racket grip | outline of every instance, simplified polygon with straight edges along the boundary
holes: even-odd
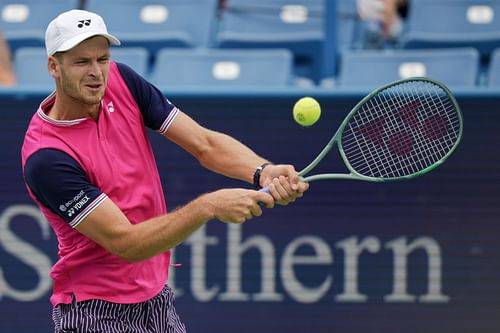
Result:
[[[266,186],[259,190],[259,192],[263,192],[269,194],[270,194],[269,188]],[[262,208],[263,207],[265,206],[263,202],[259,202],[259,204]]]
[[[269,194],[270,194],[269,188],[267,187],[268,186],[264,187],[258,191],[263,192]]]

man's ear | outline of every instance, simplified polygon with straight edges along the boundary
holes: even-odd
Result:
[[[59,64],[58,60],[53,56],[49,56],[48,58],[48,62],[47,66],[49,74],[53,77],[56,78],[59,74],[59,67],[58,69]]]

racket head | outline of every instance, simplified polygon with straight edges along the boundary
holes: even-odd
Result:
[[[334,137],[343,160],[350,173],[347,177],[371,181],[393,181],[409,179],[422,175],[438,167],[454,152],[460,141],[463,133],[463,118],[458,103],[449,89],[441,82],[427,78],[421,77],[399,80],[386,85],[370,93],[354,107],[345,119]],[[338,178],[336,174],[331,178]]]

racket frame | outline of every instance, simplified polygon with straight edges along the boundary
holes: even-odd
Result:
[[[335,133],[319,154],[303,169],[298,173],[304,182],[332,179],[338,180],[342,179],[353,180],[360,180],[374,182],[389,182],[406,180],[418,177],[436,168],[447,160],[455,150],[462,138],[463,130],[463,117],[458,103],[449,88],[439,81],[425,77],[413,77],[395,81],[380,87],[370,93],[357,103],[351,110],[345,118]],[[379,177],[372,177],[360,174],[352,167],[347,158],[341,144],[344,129],[352,118],[368,101],[381,92],[394,86],[415,81],[431,83],[437,86],[447,94],[456,111],[460,126],[459,127],[458,138],[451,149],[438,161],[423,169],[409,175],[389,178]],[[340,173],[326,173],[307,176],[308,173],[317,166],[335,145],[336,145],[343,161],[349,172],[344,174]]]

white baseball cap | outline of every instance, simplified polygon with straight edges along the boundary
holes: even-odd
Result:
[[[120,41],[115,37],[108,33],[106,26],[102,17],[94,13],[88,11],[75,9],[62,13],[49,23],[45,35],[45,44],[48,56],[53,55],[57,52],[66,51],[71,49],[86,39],[95,36],[104,36],[113,45],[121,45]]]

